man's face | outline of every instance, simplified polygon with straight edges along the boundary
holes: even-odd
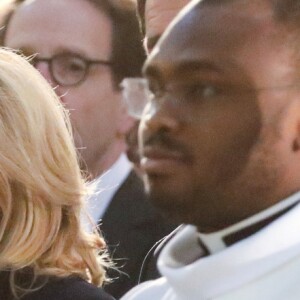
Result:
[[[26,55],[37,54],[42,57],[51,57],[58,54],[65,53],[77,54],[92,60],[110,60],[111,50],[111,38],[112,32],[111,23],[107,16],[87,1],[77,0],[49,0],[45,1],[37,0],[21,7],[15,14],[9,24],[5,42],[5,46],[22,50]],[[65,105],[70,110],[76,145],[80,150],[88,168],[92,166],[101,170],[104,166],[109,167],[105,161],[112,163],[110,156],[115,150],[116,144],[122,130],[123,113],[120,108],[120,94],[114,89],[111,70],[109,66],[97,65],[92,65],[89,70],[87,78],[80,85],[73,87],[57,87],[56,91]],[[48,64],[40,62],[37,67],[49,82],[53,81],[49,72]]]
[[[299,92],[286,87],[294,83],[293,64],[293,57],[281,37],[286,35],[273,22],[268,8],[240,7],[228,4],[224,6],[213,5],[191,10],[155,48],[146,65],[145,73],[155,97],[146,109],[140,127],[141,165],[145,173],[145,185],[152,201],[168,215],[182,222],[195,224],[203,231],[209,232],[223,228],[274,204],[292,191],[286,189],[283,178],[288,178],[286,164],[292,147],[286,130],[288,117],[289,105],[293,96],[299,98]]]
[[[145,41],[145,47],[149,54],[156,43],[169,24],[178,13],[190,0],[174,0],[170,1],[152,0],[146,0],[145,13],[145,26],[146,30]]]

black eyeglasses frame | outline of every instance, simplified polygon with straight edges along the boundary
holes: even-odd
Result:
[[[85,81],[88,75],[89,71],[91,65],[97,64],[110,67],[113,65],[113,61],[103,60],[96,60],[88,59],[80,55],[72,53],[61,53],[54,55],[51,57],[40,57],[39,55],[35,55],[30,58],[30,63],[35,67],[40,62],[45,62],[49,65],[49,69],[51,77],[54,83],[60,86],[65,87],[74,87],[79,85],[84,81]],[[55,78],[53,70],[53,60],[54,60],[58,57],[72,57],[77,58],[81,60],[85,63],[86,67],[85,70],[84,75],[80,80],[75,83],[69,84],[62,84]]]

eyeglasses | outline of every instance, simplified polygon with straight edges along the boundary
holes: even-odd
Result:
[[[166,95],[172,94],[171,101],[173,105],[180,106],[181,112],[186,111],[187,115],[190,115],[195,112],[196,107],[193,103],[200,102],[204,99],[218,97],[216,95],[219,91],[212,86],[203,84],[195,86],[196,85],[188,86],[180,85],[172,91],[168,90],[160,90],[153,92],[149,89],[149,84],[147,79],[143,78],[125,78],[121,83],[123,100],[127,108],[128,114],[137,119],[141,119],[144,112],[147,106],[147,113],[151,112],[152,113],[158,109],[166,99]]]
[[[40,57],[37,55],[33,57],[30,61],[35,68],[39,62],[45,62],[49,64],[49,70],[52,78],[55,83],[61,86],[66,87],[76,86],[83,82],[86,78],[88,74],[90,66],[96,64],[107,66],[111,66],[113,62],[104,60],[93,60],[87,59],[76,54],[68,53],[62,53],[49,58]]]
[[[137,119],[140,119],[145,108],[148,103],[151,96],[151,93],[148,87],[148,81],[143,78],[124,78],[120,85],[122,89],[122,97],[125,104],[127,108],[129,115]]]
[[[277,91],[289,89],[299,89],[299,84],[291,84],[274,87],[252,88],[233,85],[220,85],[211,83],[191,82],[173,85],[171,90],[156,88],[152,91],[149,88],[148,80],[143,78],[125,78],[121,83],[122,93],[124,102],[130,115],[138,119],[141,119],[144,113],[152,113],[158,110],[164,102],[168,99],[169,104],[174,107],[178,107],[178,111],[188,120],[194,121],[199,118],[199,112],[202,112],[204,107],[221,105],[225,103],[230,103],[233,99],[247,97],[253,98],[259,93],[270,91]]]

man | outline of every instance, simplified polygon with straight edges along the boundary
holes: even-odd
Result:
[[[143,284],[126,295],[123,299],[165,299],[191,300],[208,299],[300,299],[300,237],[299,233],[300,217],[300,131],[299,36],[300,0],[223,0],[204,0],[193,2],[182,16],[165,34],[153,51],[144,69],[152,93],[140,124],[141,165],[145,174],[144,179],[147,191],[153,203],[174,220],[189,224],[168,243],[161,253],[158,263],[163,278]]]
[[[117,298],[137,283],[139,272],[144,257],[153,244],[171,230],[161,217],[156,214],[145,198],[142,184],[133,171],[125,155],[125,134],[133,123],[121,103],[119,84],[124,77],[138,76],[144,57],[134,7],[127,2],[88,0],[47,0],[19,1],[12,15],[8,18],[4,33],[4,45],[12,48],[19,49],[26,55],[34,55],[32,61],[37,68],[52,85],[64,104],[69,109],[76,143],[83,161],[82,168],[88,173],[91,180],[97,180],[101,174],[105,173],[97,183],[98,197],[92,197],[89,201],[89,211],[95,222],[101,223],[101,227],[113,258],[120,270],[128,275],[116,273],[111,275],[115,279],[113,284],[107,286],[106,290]],[[152,278],[153,274],[151,270],[147,270],[145,278]]]
[[[140,28],[144,38],[144,45],[147,55],[149,55],[159,38],[163,33],[167,26],[178,13],[190,0],[173,0],[168,2],[159,0],[137,0],[137,12],[140,23]],[[127,142],[128,146],[127,153],[128,158],[134,163],[137,172],[141,174],[140,165],[140,157],[138,147],[138,142],[137,133],[139,124],[139,120],[136,120],[134,127],[132,127],[127,137]],[[140,278],[144,281],[146,275],[147,277],[147,265],[155,265],[156,258],[159,252],[167,241],[172,237],[179,228],[179,227],[172,232],[171,232],[153,246],[145,258],[144,263],[146,267],[141,269],[141,274]]]

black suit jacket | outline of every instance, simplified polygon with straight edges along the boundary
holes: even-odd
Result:
[[[39,276],[33,283],[33,277],[31,272],[24,271],[24,272],[18,274],[16,278],[16,284],[21,287],[27,290],[30,288],[37,289],[22,295],[24,296],[19,299],[24,300],[93,300],[114,300],[114,298],[107,294],[102,289],[90,284],[79,277],[73,276],[62,278],[51,276],[48,277],[44,276]],[[9,271],[0,271],[0,300],[18,300],[13,295],[10,288],[9,279]]]
[[[118,299],[126,292],[138,283],[139,274],[142,266],[143,261],[147,253],[156,242],[171,232],[175,227],[175,225],[167,222],[155,210],[147,200],[141,179],[132,171],[114,196],[100,224],[101,230],[107,243],[114,262],[119,266],[119,270],[129,275],[118,272],[110,271],[109,275],[114,278],[118,277],[114,282],[104,287],[104,289]],[[147,260],[146,264],[143,268],[143,281],[160,277],[155,265],[155,261]]]

